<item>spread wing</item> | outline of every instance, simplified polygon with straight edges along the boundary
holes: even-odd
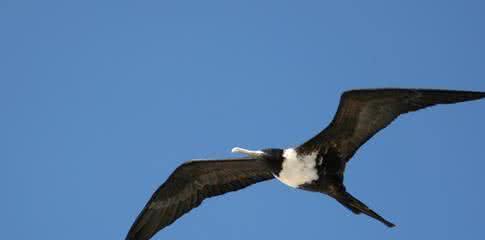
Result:
[[[337,165],[344,166],[347,161],[352,157],[357,150],[362,145],[379,131],[387,126],[401,114],[407,113],[438,104],[449,104],[479,99],[485,97],[485,92],[458,91],[450,90],[418,89],[365,89],[348,91],[342,94],[337,112],[329,126],[317,135],[299,147],[296,151],[303,152],[312,152],[316,150],[336,153],[337,157],[333,158],[343,162]]]
[[[242,159],[191,161],[180,165],[158,189],[153,195],[133,224],[126,238],[128,240],[145,240],[149,239],[160,230],[169,225],[184,214],[201,204],[204,199],[214,196],[241,189],[255,183],[271,179],[274,177],[261,160],[245,158]]]

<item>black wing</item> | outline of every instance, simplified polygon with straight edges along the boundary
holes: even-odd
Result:
[[[323,152],[332,152],[336,157],[332,158],[342,162],[336,165],[344,166],[347,161],[352,157],[357,150],[362,145],[379,131],[387,126],[401,114],[407,113],[438,104],[450,104],[460,102],[480,99],[485,97],[485,92],[458,91],[450,90],[418,89],[364,89],[348,91],[342,94],[337,112],[329,126],[317,135],[299,147],[298,146],[297,151],[307,153],[317,150]]]
[[[271,179],[273,176],[263,161],[254,159],[244,158],[242,159],[196,161],[187,162],[178,167],[153,195],[133,224],[126,238],[128,240],[145,240],[149,239],[160,230],[169,225],[184,214],[201,204],[204,199],[214,196],[241,189],[255,183]]]

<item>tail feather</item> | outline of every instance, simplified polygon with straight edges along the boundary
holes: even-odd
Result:
[[[336,197],[337,201],[350,210],[354,213],[357,214],[363,213],[381,222],[387,226],[389,227],[393,227],[396,225],[392,223],[391,223],[369,208],[363,203],[357,199],[347,192],[345,192]]]

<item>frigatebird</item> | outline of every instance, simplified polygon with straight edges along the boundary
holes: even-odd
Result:
[[[382,217],[349,193],[344,184],[344,173],[347,162],[352,158],[358,149],[379,131],[387,126],[400,115],[438,104],[449,104],[485,98],[485,92],[427,89],[364,89],[347,91],[342,94],[337,112],[329,125],[314,137],[297,147],[284,149],[272,148],[253,151],[236,147],[231,152],[246,154],[247,158],[189,161],[179,166],[155,192],[135,221],[128,233],[126,240],[148,240],[160,230],[172,223],[184,214],[201,204],[204,199],[244,188],[250,185],[275,178],[293,188],[322,193],[332,197],[355,214],[363,213],[381,222],[390,228],[396,226]]]

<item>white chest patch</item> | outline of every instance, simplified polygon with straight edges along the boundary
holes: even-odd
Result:
[[[275,176],[278,180],[291,187],[296,188],[306,183],[310,183],[318,179],[318,176],[316,166],[316,159],[318,154],[317,152],[307,155],[298,155],[294,149],[290,148],[285,150],[283,154],[284,160],[282,164],[282,169],[279,174],[279,176]]]

